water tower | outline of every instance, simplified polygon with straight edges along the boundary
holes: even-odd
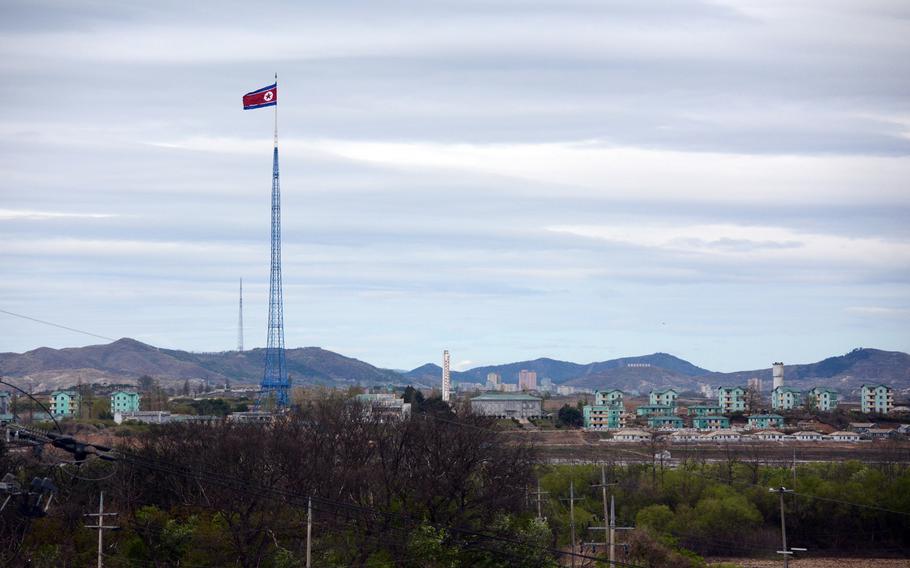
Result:
[[[773,389],[784,386],[784,364],[781,362],[774,362],[772,367]]]

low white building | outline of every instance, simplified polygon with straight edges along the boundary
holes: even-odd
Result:
[[[172,416],[170,411],[136,411],[132,412],[114,412],[114,423],[121,424],[126,421],[132,421],[144,423],[155,423],[160,424],[172,421]]]
[[[821,441],[823,438],[822,434],[812,431],[799,431],[801,432],[796,432],[793,436],[795,440],[802,441]]]
[[[401,397],[395,394],[387,393],[375,393],[371,394],[360,394],[355,397],[356,401],[363,405],[366,416],[377,416],[380,420],[387,419],[408,419],[411,414],[411,403],[405,403]]]
[[[753,437],[761,441],[782,441],[786,439],[786,435],[778,431],[772,430],[766,430],[754,434]]]
[[[650,433],[642,430],[634,429],[622,429],[615,432],[612,439],[618,442],[638,442],[649,441],[651,437]]]
[[[702,435],[701,440],[712,442],[736,442],[740,441],[742,437],[740,433],[731,429],[721,429]]]
[[[114,420],[116,424],[121,424],[125,422],[137,422],[151,424],[161,424],[173,422],[210,422],[219,420],[219,417],[207,415],[197,415],[173,414],[169,411],[137,411],[133,412],[118,412],[114,413]]]
[[[688,442],[701,440],[702,434],[697,430],[689,428],[686,428],[675,431],[670,437],[671,442]]]
[[[830,434],[830,439],[834,441],[851,442],[856,442],[860,440],[859,434],[855,432],[842,431],[838,431]]]

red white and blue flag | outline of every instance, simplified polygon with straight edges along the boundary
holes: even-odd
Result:
[[[277,83],[273,84],[248,93],[243,96],[243,106],[244,110],[254,109],[277,105]]]

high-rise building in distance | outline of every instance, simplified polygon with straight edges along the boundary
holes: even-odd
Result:
[[[518,386],[519,390],[537,390],[537,375],[535,371],[522,369],[519,373],[519,379]]]

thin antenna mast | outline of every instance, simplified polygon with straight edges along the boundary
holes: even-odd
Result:
[[[240,278],[239,295],[239,308],[238,331],[238,352],[244,352],[243,329],[243,297],[242,278]]]

